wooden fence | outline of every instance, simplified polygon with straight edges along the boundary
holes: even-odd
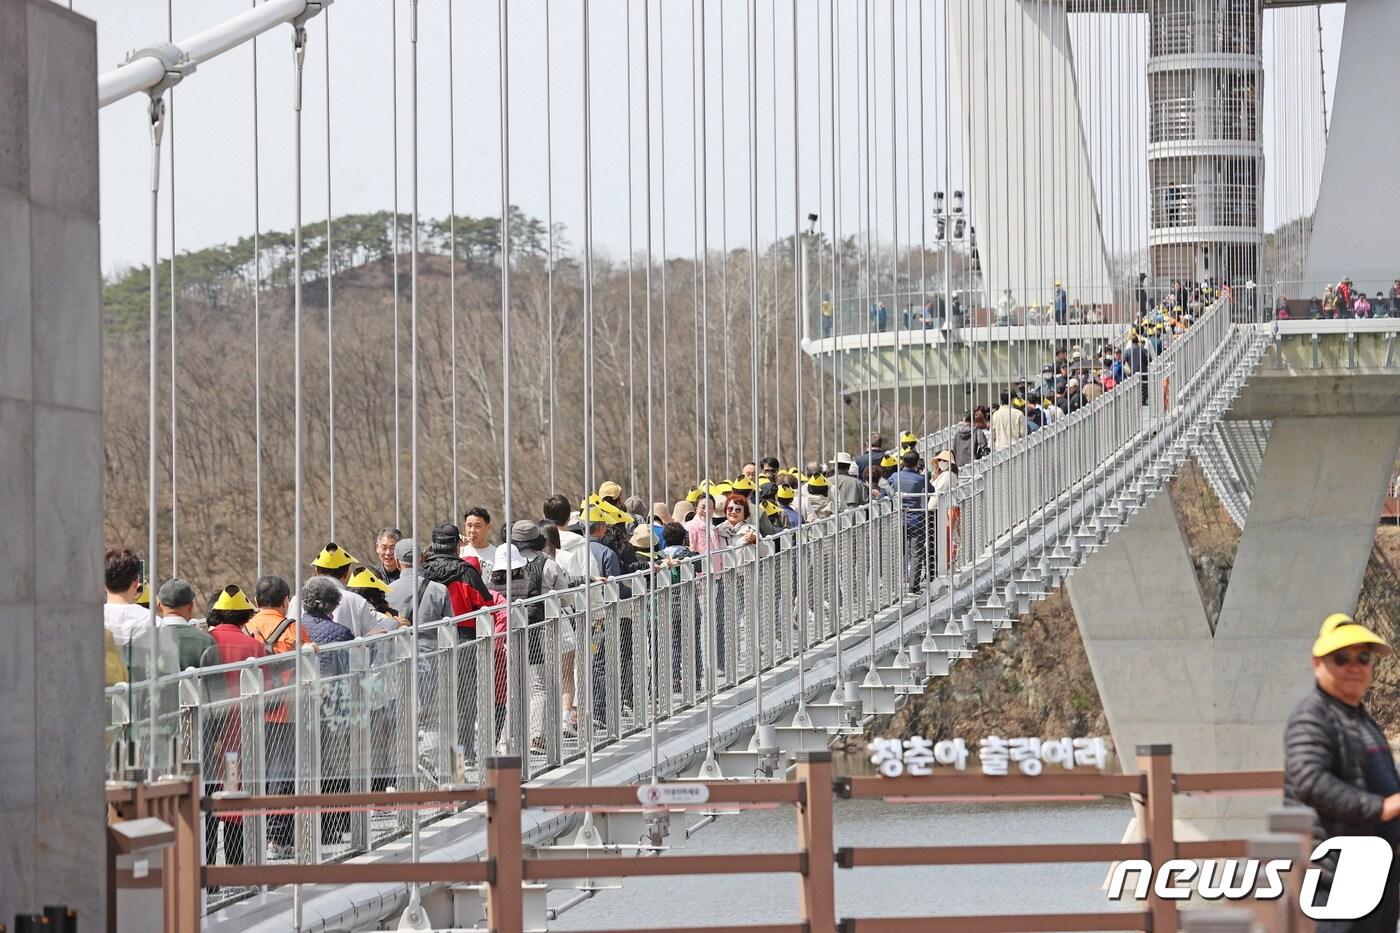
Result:
[[[1145,859],[1156,869],[1169,859],[1292,858],[1295,866],[1305,866],[1312,846],[1310,810],[1277,821],[1289,834],[1225,840],[1179,841],[1174,836],[1173,799],[1176,793],[1270,793],[1281,789],[1281,772],[1172,773],[1170,746],[1141,746],[1135,774],[1061,773],[1025,776],[950,775],[834,778],[829,752],[800,753],[793,781],[710,782],[707,801],[688,809],[752,805],[791,805],[796,812],[797,849],[736,855],[669,854],[648,858],[608,853],[566,858],[529,855],[522,843],[521,811],[532,808],[562,808],[570,811],[640,809],[636,786],[521,786],[519,758],[499,757],[489,760],[485,785],[479,788],[407,792],[200,798],[198,777],[108,788],[113,823],[153,816],[174,826],[174,841],[160,869],[139,880],[109,870],[109,930],[116,930],[115,890],[119,886],[163,888],[164,933],[196,933],[200,885],[346,884],[369,881],[409,883],[476,883],[484,885],[490,931],[514,933],[523,929],[522,883],[573,878],[789,873],[800,877],[800,922],[716,927],[652,927],[654,933],[719,933],[720,929],[765,933],[908,933],[978,930],[982,933],[1130,930],[1158,933],[1182,928],[1177,901],[1157,895],[1155,883],[1142,909],[1060,914],[986,914],[934,917],[836,917],[836,873],[857,867],[1098,862]],[[204,816],[344,810],[356,807],[405,808],[427,805],[485,806],[487,857],[471,862],[398,862],[201,866],[200,821]],[[1142,841],[1117,843],[834,847],[834,798],[909,799],[924,802],[973,797],[1022,801],[1047,798],[1127,796],[1140,806]],[[1271,933],[1305,933],[1313,927],[1297,908],[1302,871],[1286,874],[1284,897],[1244,903],[1258,927]],[[115,825],[109,850],[113,867],[119,848]],[[1214,917],[1210,929],[1229,929],[1229,918]]]

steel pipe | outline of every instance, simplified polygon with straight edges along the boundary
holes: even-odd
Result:
[[[172,44],[180,54],[180,64],[187,68],[210,60],[276,27],[316,13],[329,4],[332,0],[269,0],[221,23]],[[98,108],[106,107],[133,94],[155,88],[167,79],[167,65],[152,51],[134,52],[121,66],[98,77]]]

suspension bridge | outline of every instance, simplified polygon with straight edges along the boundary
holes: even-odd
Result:
[[[116,62],[99,57],[111,12],[35,0],[0,0],[1,69],[23,105],[0,112],[5,134],[4,362],[7,504],[20,521],[18,673],[2,686],[21,763],[1,776],[17,859],[0,861],[0,916],[57,899],[138,930],[194,908],[201,928],[222,931],[431,929],[483,911],[484,887],[382,880],[204,885],[193,908],[134,884],[139,851],[104,874],[101,792],[194,772],[204,797],[363,795],[347,808],[204,818],[202,856],[219,869],[478,862],[494,851],[484,804],[386,805],[384,792],[478,792],[492,755],[513,756],[530,787],[787,780],[803,755],[863,733],[1015,626],[1033,603],[1066,586],[1117,749],[1171,742],[1178,763],[1195,771],[1273,770],[1318,619],[1354,605],[1400,442],[1400,298],[1394,217],[1400,115],[1383,93],[1381,38],[1400,29],[1400,13],[1380,2],[1349,1],[1338,75],[1326,74],[1322,5],[1263,0],[1009,0],[515,4],[269,0],[196,13],[167,0],[164,29]],[[666,561],[500,605],[299,651],[163,671],[157,607],[127,654],[147,660],[99,694],[100,641],[59,653],[56,624],[94,630],[98,527],[140,535],[145,580],[186,576],[220,586],[281,572],[299,594],[324,543],[368,540],[391,519],[418,543],[471,502],[489,502],[507,535],[541,489],[579,500],[584,533],[598,520],[588,498],[615,477],[646,503],[669,503],[723,475],[777,453],[801,508],[871,435],[913,434],[922,463],[951,448],[977,404],[1024,407],[1045,374],[1043,402],[1060,414],[968,461],[935,491],[832,497],[832,509],[770,534]],[[539,806],[520,813],[522,841],[542,858],[593,858],[679,845],[679,827],[642,810],[582,814]],[[1194,457],[1243,536],[1218,619],[1208,619],[1168,485]],[[189,289],[192,255],[224,231],[244,245],[215,283],[247,298],[233,323],[248,365],[189,373],[185,363],[213,334],[210,310]],[[382,306],[367,311],[336,258],[337,218],[369,188],[391,204]],[[1174,812],[1181,838],[1241,838],[1263,825],[1261,801],[1192,798]],[[102,254],[137,264],[146,319],[103,320]],[[465,256],[458,193],[496,210],[484,272]],[[125,387],[144,403],[145,429],[113,441],[109,398]],[[210,517],[200,471],[247,457],[213,482],[247,527]],[[116,474],[139,478],[144,515],[103,515]],[[360,340],[392,313],[392,357],[346,354]],[[194,567],[202,538],[228,540],[239,569]],[[615,887],[611,878],[565,878],[529,895],[541,899]],[[387,93],[357,84],[368,47],[382,53]],[[145,359],[104,357],[103,326],[130,337]],[[355,457],[381,455],[368,515]],[[246,408],[249,446],[208,437]],[[520,205],[543,216],[540,249],[522,246]],[[1113,351],[1152,345],[1137,361],[1112,380]],[[381,393],[377,409],[336,402],[361,390]],[[1327,147],[1363,130],[1374,145]],[[700,821],[743,817],[717,804]],[[362,164],[390,162],[386,185]]]

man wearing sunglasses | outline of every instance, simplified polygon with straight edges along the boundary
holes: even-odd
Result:
[[[1384,640],[1343,613],[1334,613],[1324,621],[1311,653],[1316,684],[1290,714],[1285,733],[1285,799],[1311,807],[1316,811],[1315,836],[1318,841],[1337,836],[1379,836],[1395,845],[1400,839],[1400,780],[1385,735],[1362,703],[1372,683],[1376,661],[1392,652]],[[1385,894],[1373,912],[1358,920],[1318,922],[1317,933],[1395,931],[1400,914],[1400,870],[1393,858]],[[1322,873],[1316,903],[1323,903],[1323,889],[1330,892],[1339,855],[1335,850],[1318,863]]]

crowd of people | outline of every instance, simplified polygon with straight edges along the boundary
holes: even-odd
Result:
[[[1345,275],[1338,283],[1325,285],[1322,296],[1315,295],[1306,301],[1306,317],[1310,319],[1358,319],[1385,318],[1400,314],[1400,278],[1395,279],[1389,290],[1378,288],[1370,295],[1356,288],[1352,279]],[[1276,319],[1285,320],[1292,319],[1299,310],[1299,302],[1290,300],[1286,295],[1281,293],[1276,298],[1274,311]]]
[[[473,505],[455,522],[438,523],[423,544],[392,527],[379,528],[364,562],[339,543],[326,543],[311,562],[299,593],[283,575],[264,574],[249,588],[230,582],[201,601],[189,581],[165,579],[152,594],[140,556],[120,547],[106,552],[106,684],[141,684],[150,678],[292,652],[303,642],[313,647],[323,677],[344,673],[348,655],[324,647],[406,627],[453,623],[459,640],[495,636],[507,630],[507,604],[523,600],[528,626],[528,738],[533,750],[545,750],[545,657],[557,652],[562,680],[561,713],[565,735],[579,734],[575,652],[585,649],[595,726],[606,724],[607,635],[601,620],[561,624],[548,635],[542,594],[576,588],[586,582],[611,583],[621,599],[630,599],[638,574],[676,573],[687,562],[701,575],[725,568],[724,551],[740,556],[764,540],[781,549],[786,532],[882,498],[895,498],[904,535],[904,584],[917,593],[941,547],[955,561],[960,537],[960,515],[953,492],[966,466],[1058,421],[1142,371],[1193,323],[1193,314],[1170,299],[1144,310],[1118,344],[1058,346],[1035,380],[1020,378],[992,402],[967,411],[947,448],[926,456],[915,433],[903,431],[894,445],[875,433],[858,455],[838,451],[829,461],[785,466],[774,456],[743,464],[733,479],[700,481],[675,503],[647,502],[609,480],[578,502],[557,494],[541,502],[538,514],[498,529],[488,508]],[[708,656],[722,675],[726,656],[723,584],[714,587],[713,633],[700,631],[701,612],[695,613],[695,676],[703,678]],[[633,698],[632,620],[625,612],[616,633],[622,697]],[[269,704],[267,748],[290,748],[287,703]],[[505,716],[504,639],[496,640],[496,732]],[[269,855],[281,858],[290,847],[290,822],[274,820],[269,823]],[[204,677],[205,688],[226,698],[239,696],[238,671]],[[469,746],[477,726],[474,708],[462,710],[459,739]],[[680,614],[673,621],[673,687],[679,688]],[[225,858],[241,858],[241,839],[225,828]],[[291,766],[269,751],[268,772],[290,776]],[[419,643],[434,646],[437,635],[423,634]]]

